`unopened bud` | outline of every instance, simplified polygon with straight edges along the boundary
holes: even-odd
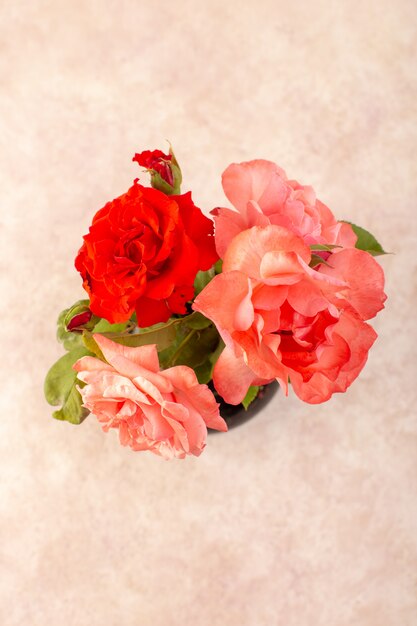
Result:
[[[97,323],[99,318],[92,313],[89,307],[89,300],[81,300],[72,306],[68,311],[65,317],[64,323],[65,327],[68,332],[81,332],[84,330],[92,330]]]
[[[182,177],[181,171],[171,147],[168,155],[159,150],[149,150],[138,153],[133,157],[133,161],[137,162],[140,166],[145,167],[149,172],[151,176],[151,186],[159,190],[168,195],[179,194]]]

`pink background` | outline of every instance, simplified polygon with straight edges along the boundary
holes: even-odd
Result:
[[[414,1],[365,0],[361,2],[258,0],[103,1],[2,1],[0,57],[1,99],[0,103],[2,380],[0,435],[0,623],[4,626],[178,626],[414,626],[417,622],[417,583],[416,262],[416,10]],[[61,352],[53,334],[57,312],[84,295],[72,261],[95,210],[125,190],[140,171],[130,160],[136,150],[164,146],[165,138],[171,139],[196,202],[207,211],[224,201],[219,176],[228,163],[258,157],[274,159],[293,177],[312,186],[338,217],[361,223],[397,254],[382,259],[387,279],[388,304],[373,324],[380,336],[361,377],[346,394],[318,407],[279,395],[262,415],[239,430],[211,438],[202,458],[170,463],[121,448],[113,435],[104,435],[93,417],[78,428],[52,420],[42,394],[44,373]]]

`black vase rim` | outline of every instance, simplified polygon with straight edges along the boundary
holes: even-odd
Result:
[[[235,405],[227,404],[217,393],[212,385],[208,384],[220,405],[220,414],[223,418],[228,426],[228,431],[245,423],[257,415],[260,411],[266,407],[279,389],[279,383],[275,380],[270,383],[260,386],[258,394],[246,410],[242,403]],[[208,429],[208,434],[213,434],[222,432],[217,430]]]

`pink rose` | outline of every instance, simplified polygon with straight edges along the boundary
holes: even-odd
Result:
[[[128,445],[134,450],[148,450],[167,459],[184,457],[188,454],[199,456],[206,445],[207,427],[226,432],[227,426],[219,414],[219,408],[212,393],[206,385],[199,384],[194,371],[186,366],[178,366],[160,371],[156,345],[150,345],[132,348],[120,345],[96,333],[94,337],[107,362],[88,356],[82,358],[73,365],[79,379],[87,384],[80,390],[84,406],[95,414],[105,432],[112,428],[118,429],[121,445]]]
[[[266,226],[270,224],[283,226],[303,238],[307,244],[330,244],[345,247],[354,247],[357,238],[350,225],[336,220],[329,208],[317,199],[313,187],[300,185],[297,181],[287,179],[285,172],[274,163],[266,160],[255,160],[238,164],[232,164],[223,172],[222,181],[225,194],[238,212],[225,208],[218,208],[213,210],[215,225],[216,246],[219,256],[223,257],[229,244],[238,233],[254,226]]]
[[[383,290],[384,278],[382,269],[370,254],[353,248],[338,250],[329,257],[330,267],[324,264],[310,269],[311,251],[303,239],[282,226],[270,225],[246,230],[234,237],[224,257],[223,272],[214,278],[197,297],[193,307],[215,323],[226,345],[215,367],[214,383],[217,390],[228,403],[236,404],[241,401],[250,385],[277,379],[286,391],[290,380],[296,394],[304,401],[318,403],[329,399],[334,392],[344,392],[364,367],[369,349],[378,335],[364,320],[371,318],[382,308],[385,297]]]

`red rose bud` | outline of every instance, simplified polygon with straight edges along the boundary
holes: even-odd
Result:
[[[133,159],[135,161],[140,165],[148,169],[157,171],[163,179],[171,185],[173,184],[173,177],[169,166],[173,156],[169,154],[168,155],[159,150],[152,151],[148,150],[141,153],[136,153]]]
[[[91,319],[92,315],[91,311],[87,311],[87,312],[79,314],[74,316],[67,325],[67,330],[70,332],[75,330],[79,330],[79,329],[87,324]]]
[[[132,160],[136,162],[141,166],[146,168],[150,172],[151,178],[151,186],[161,191],[168,195],[179,194],[182,177],[181,171],[171,147],[168,155],[159,150],[148,150],[140,153],[136,153]]]
[[[81,332],[84,330],[92,330],[98,321],[98,317],[93,314],[89,307],[86,300],[78,302],[71,307],[66,314],[64,321],[64,325],[68,333],[69,332]]]

